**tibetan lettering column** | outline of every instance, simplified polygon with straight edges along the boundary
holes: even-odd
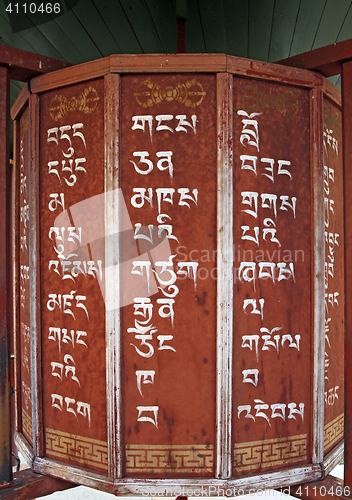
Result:
[[[40,144],[41,150],[40,206],[41,236],[41,297],[42,323],[43,416],[44,420],[45,448],[47,456],[87,466],[97,471],[107,471],[107,444],[105,362],[105,311],[103,298],[104,234],[104,168],[104,141],[104,89],[103,80],[98,80],[72,88],[63,89],[60,93],[50,92],[43,96],[41,108]],[[77,103],[86,103],[85,108]]]
[[[324,453],[328,452],[342,439],[344,430],[344,381],[340,363],[344,353],[344,338],[339,334],[344,324],[344,240],[343,217],[339,216],[343,211],[343,198],[341,194],[343,190],[342,147],[342,113],[338,106],[327,99],[323,99],[323,108],[324,182],[324,233],[325,255],[324,271],[325,279],[324,283],[325,295],[325,361],[324,379],[325,383],[324,394],[325,417],[324,424]]]
[[[121,237],[121,315],[123,400],[126,452],[126,476],[148,475],[157,476],[212,476],[214,472],[215,430],[215,392],[216,268],[216,190],[207,188],[216,184],[216,124],[211,118],[215,113],[215,75],[129,76],[122,76],[121,183],[121,193],[130,218],[127,222],[122,214],[120,231]],[[192,369],[195,362],[199,368],[196,372]],[[195,321],[189,322],[190,315]]]
[[[309,91],[302,89],[269,85],[265,82],[253,82],[237,79],[235,84],[234,115],[234,261],[235,265],[234,306],[234,382],[235,386],[233,412],[234,456],[234,475],[264,471],[288,462],[293,465],[307,461],[310,440],[311,400],[310,360],[312,347],[311,330],[311,308],[306,306],[311,302],[311,255],[310,242],[311,224],[309,215],[311,204],[310,177],[310,152]]]

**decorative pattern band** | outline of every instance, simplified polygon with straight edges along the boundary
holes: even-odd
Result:
[[[242,443],[234,445],[234,472],[238,473],[244,471],[252,471],[260,468],[262,469],[284,465],[291,465],[295,463],[307,461],[307,434],[253,442]]]
[[[163,86],[156,84],[150,79],[146,79],[138,85],[134,94],[137,102],[142,108],[149,108],[163,101],[175,101],[184,105],[188,108],[195,108],[201,104],[206,94],[201,83],[200,83],[194,79],[179,84],[175,86]]]
[[[169,472],[200,474],[214,474],[214,451],[212,445],[126,445],[126,473],[162,473]]]
[[[69,98],[62,95],[55,95],[51,101],[49,108],[50,114],[52,118],[56,121],[61,118],[68,113],[72,111],[79,111],[88,114],[92,113],[96,109],[99,98],[98,94],[96,89],[90,86],[83,90],[77,97],[73,96]]]
[[[22,408],[22,430],[23,434],[28,441],[32,444],[33,440],[32,424],[32,420],[30,415]]]
[[[341,440],[344,436],[344,415],[343,413],[337,417],[333,420],[324,426],[324,452],[333,444],[335,444]]]
[[[46,428],[46,456],[59,458],[72,461],[89,467],[96,467],[107,472],[108,468],[107,443],[86,437],[78,436]]]

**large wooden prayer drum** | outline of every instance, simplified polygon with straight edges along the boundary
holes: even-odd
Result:
[[[253,489],[284,486],[321,479],[340,461],[343,451],[343,399],[344,261],[342,131],[340,92],[320,74],[231,56],[203,55],[115,55],[31,79],[12,108],[15,134],[16,205],[15,272],[17,371],[17,444],[35,471],[123,495],[237,495]]]

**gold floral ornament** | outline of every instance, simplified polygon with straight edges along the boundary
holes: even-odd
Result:
[[[86,114],[90,114],[96,109],[99,98],[96,89],[90,86],[86,88],[80,93],[78,97],[74,97],[68,98],[62,95],[55,95],[51,101],[49,109],[51,117],[56,121],[61,118],[67,113],[73,111],[80,111]]]
[[[183,84],[179,84],[176,86],[164,86],[153,83],[153,81],[148,79],[141,82],[138,86],[134,95],[138,104],[144,108],[151,107],[158,104],[163,101],[176,101],[188,107],[194,108],[200,105],[202,102],[206,93],[200,83],[194,79],[187,81]]]

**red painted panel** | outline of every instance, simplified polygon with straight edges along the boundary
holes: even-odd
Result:
[[[123,413],[126,449],[126,476],[175,477],[214,476],[215,434],[216,326],[216,118],[215,75],[180,75],[122,76],[121,121],[121,186],[128,213],[128,221],[122,231],[121,306]]]
[[[102,290],[104,262],[104,155],[104,89],[103,80],[94,80],[48,93],[41,96],[40,109],[40,205],[42,348],[43,404],[46,456],[102,472],[107,472],[107,432],[105,358],[105,311]]]
[[[342,360],[344,355],[344,240],[343,195],[342,128],[342,114],[340,109],[330,101],[324,99],[323,109],[324,131],[324,208],[325,242],[325,376],[324,435],[324,452],[328,452],[343,438],[344,424],[344,377]]]
[[[352,320],[351,316],[352,306],[352,277],[351,254],[350,250],[352,246],[352,232],[349,230],[352,224],[352,206],[349,200],[350,193],[352,192],[352,146],[351,134],[352,128],[352,98],[351,94],[352,82],[352,63],[348,62],[343,65],[342,76],[343,118],[343,149],[344,171],[343,182],[344,180],[344,212],[345,218],[344,222],[345,250],[345,357],[344,361],[345,369],[345,394],[344,398],[345,406],[345,415],[346,419],[344,433],[345,450],[352,450],[352,435],[351,431],[352,425],[351,421],[352,411],[352,331]],[[344,461],[344,483],[346,487],[352,488],[352,462],[350,453],[346,453]]]
[[[312,347],[311,318],[311,228],[309,94],[307,90],[264,82],[235,79],[234,84],[234,255],[235,263],[234,310],[233,419],[234,476],[265,471],[310,462],[311,395],[311,351]]]
[[[19,164],[19,218],[20,245],[19,254],[19,281],[20,287],[19,296],[20,300],[19,307],[19,314],[21,365],[21,393],[22,409],[21,414],[22,432],[29,442],[33,445],[32,424],[32,409],[31,376],[30,337],[29,278],[30,274],[29,263],[29,232],[30,228],[29,203],[30,163],[29,120],[29,107],[24,112],[19,121],[20,125]]]

